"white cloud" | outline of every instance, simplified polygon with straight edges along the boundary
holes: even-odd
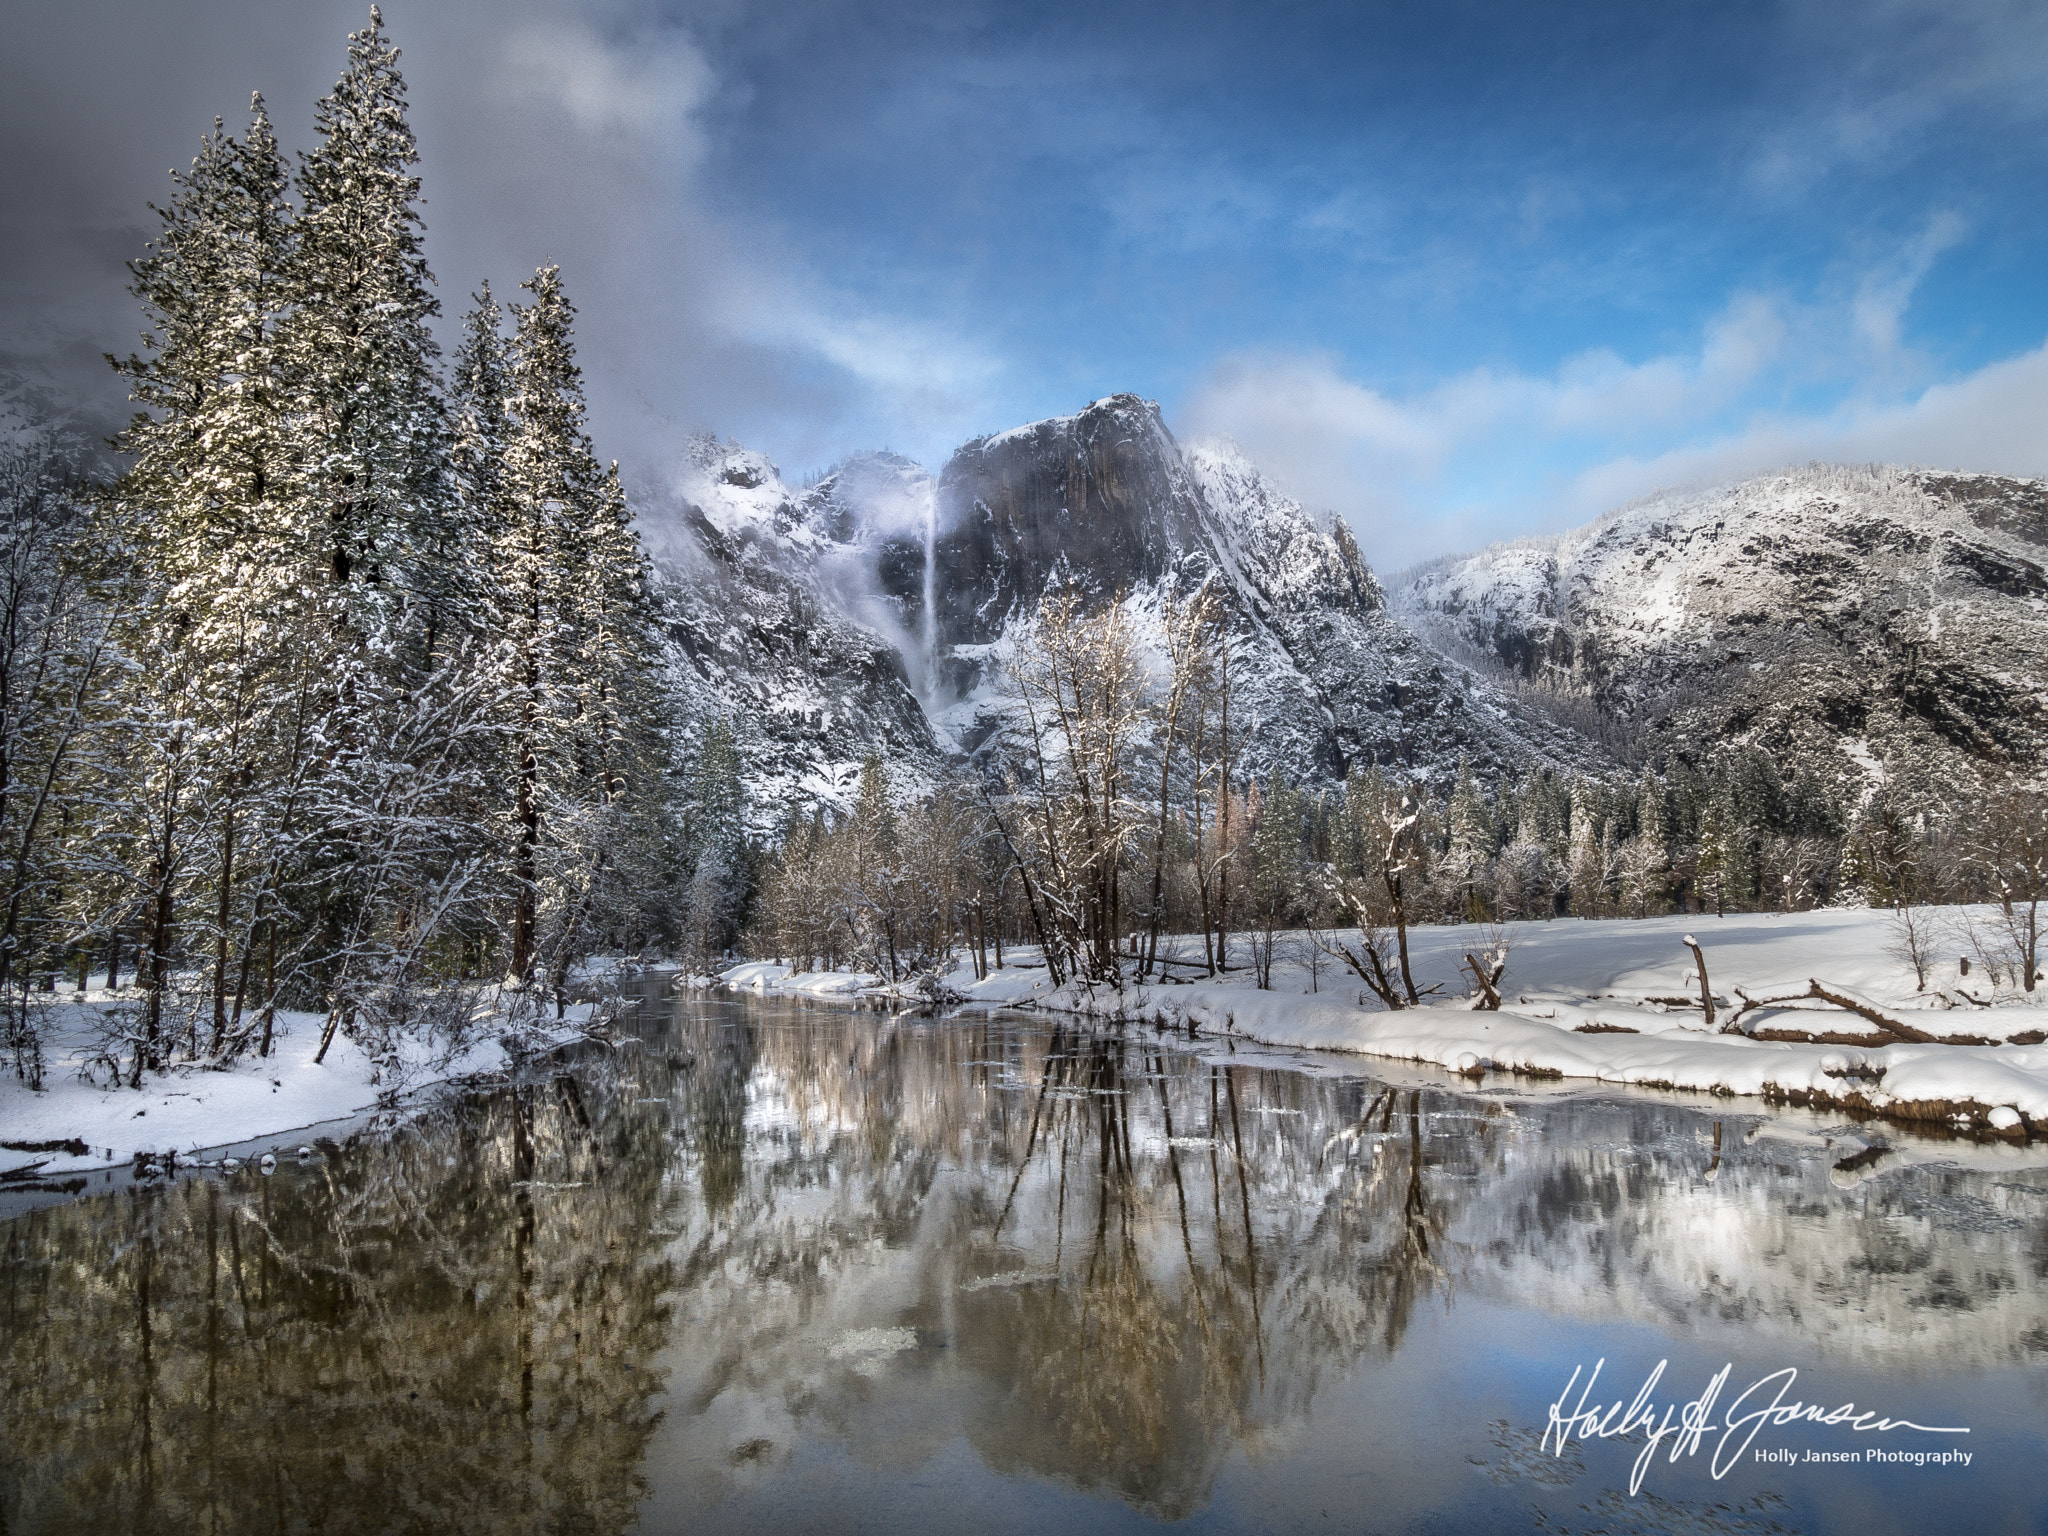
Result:
[[[1851,307],[1857,328],[1872,351],[1882,356],[1898,352],[1901,319],[1913,293],[1941,255],[1964,239],[1966,222],[1954,212],[1945,210],[1934,215],[1920,237],[1898,253],[1893,260],[1866,274],[1859,285]]]
[[[1186,413],[1194,430],[1226,433],[1242,443],[1307,499],[1343,510],[1421,510],[1435,499],[1429,485],[1455,470],[1469,469],[1474,453],[1500,454],[1567,441],[1613,442],[1660,429],[1682,428],[1725,409],[1782,353],[1787,327],[1775,303],[1761,296],[1742,296],[1713,320],[1694,356],[1659,356],[1634,365],[1604,349],[1567,358],[1548,378],[1485,368],[1472,370],[1407,399],[1396,399],[1342,375],[1328,355],[1241,354],[1223,359],[1193,398]]]
[[[601,452],[622,454],[637,471],[658,478],[692,429],[738,434],[800,468],[934,423],[950,434],[978,425],[994,365],[981,350],[937,324],[882,310],[847,293],[806,252],[802,234],[763,221],[749,200],[720,187],[711,156],[724,114],[748,96],[746,81],[724,79],[693,32],[644,0],[518,0],[501,38],[479,57],[451,46],[452,17],[407,39],[417,84],[434,259],[453,300],[488,273],[501,296],[542,262],[557,261],[578,314],[578,338]]]
[[[1576,521],[1665,486],[1733,479],[1807,461],[1882,462],[2022,476],[2048,476],[2048,438],[2041,426],[2048,418],[2048,342],[2033,351],[1989,365],[1959,379],[1928,387],[1909,400],[1888,405],[1851,400],[1830,413],[1812,416],[1760,418],[1736,432],[1643,459],[1619,458],[1589,467],[1575,476],[1557,504]]]
[[[655,136],[690,160],[701,154],[703,142],[692,118],[712,97],[717,83],[708,61],[689,39],[677,33],[638,29],[629,36],[607,41],[580,16],[531,19],[515,27],[504,40],[503,55],[511,76],[506,84],[522,95],[539,95],[559,105],[585,131]]]
[[[2038,119],[2048,105],[2048,12],[2034,0],[1873,0],[1850,11],[1832,0],[1791,0],[1779,12],[1782,31],[1771,51],[1785,64],[1785,97],[1773,97],[1767,126],[1757,133],[1746,168],[1757,186],[1780,197],[1797,197],[1840,166],[1867,164],[1913,152],[1915,139],[1949,119],[1973,115],[2008,127]]]
[[[1901,322],[1916,284],[1963,233],[1960,219],[1939,213],[1919,235],[1831,301],[1802,307],[1767,295],[1739,295],[1705,326],[1695,348],[1631,362],[1603,349],[1568,358],[1547,375],[1479,368],[1401,398],[1347,377],[1330,355],[1236,355],[1220,361],[1183,412],[1190,429],[1232,436],[1303,500],[1347,515],[1372,559],[1390,568],[1471,544],[1572,525],[1659,487],[1754,474],[1813,459],[1898,462],[2026,475],[2048,474],[2048,345],[1955,379],[1929,380],[1926,363],[1901,346]],[[1834,389],[1832,406],[1791,410],[1780,404],[1791,385]]]

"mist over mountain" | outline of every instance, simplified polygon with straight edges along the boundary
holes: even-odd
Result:
[[[642,512],[642,529],[655,560],[672,668],[689,706],[732,716],[761,824],[818,801],[843,806],[867,751],[880,751],[905,789],[929,783],[948,759],[1000,754],[1008,714],[1003,659],[1046,593],[1071,584],[1095,607],[1123,597],[1155,652],[1166,607],[1206,588],[1224,597],[1236,646],[1242,776],[1332,788],[1354,767],[1378,762],[1446,781],[1462,757],[1490,775],[1542,766],[1595,773],[1614,765],[1603,749],[1423,642],[1388,611],[1385,595],[1341,521],[1319,522],[1228,444],[1179,445],[1152,403],[1127,395],[962,445],[936,478],[898,455],[860,455],[808,486],[791,488],[760,454],[700,438],[665,507]]]
[[[641,512],[662,595],[671,665],[687,708],[732,716],[763,827],[796,806],[846,803],[865,753],[879,751],[906,792],[933,783],[947,762],[1001,754],[1008,715],[1003,661],[1046,593],[1071,585],[1093,606],[1123,598],[1155,652],[1164,608],[1207,587],[1226,596],[1238,657],[1244,776],[1332,788],[1354,767],[1380,763],[1441,782],[1464,760],[1483,776],[1614,772],[1628,763],[1705,762],[1723,745],[1759,745],[1855,798],[1882,782],[1921,792],[1959,774],[2040,767],[2048,738],[2048,486],[2038,481],[1881,468],[1812,467],[1706,491],[1654,497],[1570,534],[1435,562],[1383,588],[1341,519],[1320,519],[1283,494],[1231,443],[1178,443],[1153,403],[1122,395],[963,444],[936,475],[897,454],[856,455],[808,486],[790,487],[760,453],[700,438],[665,502]]]

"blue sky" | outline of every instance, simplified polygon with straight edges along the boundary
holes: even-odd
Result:
[[[1159,399],[1177,432],[1233,435],[1296,495],[1346,515],[1380,565],[1573,523],[1650,489],[1827,456],[2048,474],[2048,6],[1989,3],[1244,5],[650,4],[643,0],[393,0],[385,14],[405,54],[425,156],[431,250],[451,310],[485,273],[503,289],[540,259],[560,259],[578,304],[600,445],[659,476],[683,430],[706,425],[765,449],[794,477],[859,447],[889,445],[937,466],[958,440],[1128,389]],[[209,120],[261,85],[289,133],[336,70],[355,6],[225,0],[179,13],[80,0],[14,51],[15,138],[37,136],[99,201],[9,186],[9,238],[71,221],[101,260],[147,229],[140,205]],[[56,260],[69,303],[42,306],[36,336],[54,348],[99,322],[80,260]],[[81,98],[113,121],[58,137],[31,110],[76,111]]]

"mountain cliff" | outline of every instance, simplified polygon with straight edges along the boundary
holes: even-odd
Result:
[[[1722,743],[1752,743],[1855,789],[1891,780],[1915,789],[1970,781],[1985,771],[2040,775],[2048,755],[2048,483],[1979,475],[1817,466],[1707,491],[1659,495],[1557,539],[1510,544],[1424,567],[1395,585],[1396,607],[1428,639],[1540,687],[1584,699],[1648,750],[1702,760]]]
[[[1141,615],[1160,613],[1169,591],[1184,599],[1208,582],[1228,594],[1238,653],[1246,771],[1315,786],[1336,783],[1353,767],[1378,762],[1445,779],[1463,755],[1487,772],[1518,765],[1591,766],[1601,754],[1418,641],[1388,613],[1384,595],[1341,520],[1325,526],[1271,486],[1234,446],[1209,444],[1182,449],[1151,402],[1120,394],[1081,411],[970,442],[956,452],[938,479],[929,587],[939,693],[934,700],[942,733],[967,746],[986,733],[990,711],[986,671],[1009,627],[1028,616],[1050,584],[1071,581],[1100,602],[1124,593]],[[920,593],[903,586],[892,594],[913,614],[922,614]]]
[[[936,479],[898,455],[854,457],[812,485],[793,490],[759,453],[701,438],[672,494],[641,517],[656,574],[670,661],[687,711],[733,718],[761,825],[798,806],[847,803],[863,755],[880,750],[905,789],[929,784],[947,761],[990,746],[1002,721],[1001,655],[1051,585],[1073,583],[1094,603],[1128,597],[1144,631],[1172,594],[1185,599],[1207,583],[1227,594],[1238,648],[1237,717],[1245,722],[1244,771],[1321,787],[1339,782],[1352,767],[1378,762],[1448,780],[1462,756],[1489,774],[1538,764],[1597,769],[1605,754],[1416,638],[1388,610],[1386,598],[1341,520],[1324,527],[1227,445],[1180,446],[1152,404],[1127,395],[963,445]]]
[[[793,494],[763,455],[707,438],[693,441],[680,479],[665,495],[643,499],[638,522],[649,554],[664,655],[684,719],[726,716],[734,726],[756,831],[770,831],[790,810],[849,806],[863,757],[883,752],[901,785],[913,792],[931,783],[944,760],[906,671],[904,639],[880,603],[861,601],[868,584],[861,546],[854,527],[832,498],[845,487],[833,481]]]

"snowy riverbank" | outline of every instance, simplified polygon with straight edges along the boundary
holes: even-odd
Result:
[[[944,979],[946,989],[968,1004],[1036,1007],[1310,1049],[1341,1051],[1425,1063],[1477,1078],[1495,1072],[1748,1096],[2009,1139],[2048,1135],[2048,992],[1993,991],[1979,966],[1965,978],[1954,943],[1942,948],[1922,992],[1909,966],[1893,956],[1894,926],[1890,912],[1855,909],[1795,914],[1518,923],[1503,930],[1512,946],[1498,1012],[1473,1010],[1460,965],[1483,931],[1472,927],[1420,927],[1409,934],[1417,981],[1443,988],[1427,1006],[1391,1012],[1363,1002],[1357,977],[1325,957],[1311,975],[1303,943],[1282,940],[1269,991],[1258,989],[1248,967],[1214,980],[1181,966],[1186,983],[1053,988],[1034,951],[979,981],[965,963]],[[722,985],[760,995],[848,997],[878,990],[878,978],[856,973],[792,974],[787,966],[749,963],[724,973]],[[1739,1034],[1720,1029],[1743,1000],[1805,992],[1812,980],[1871,1004],[1929,1040],[1900,1040],[1865,1017],[1812,998],[1742,1011]],[[1691,932],[1703,946],[1719,1015],[1716,1029],[1705,1028],[1694,965],[1682,939]],[[1199,940],[1181,939],[1178,956],[1199,959]]]
[[[416,1040],[401,1041],[393,1058],[375,1062],[356,1041],[338,1034],[322,1062],[315,1063],[325,1016],[280,1010],[270,1056],[247,1055],[224,1067],[177,1062],[161,1073],[146,1074],[140,1089],[105,1086],[105,1072],[87,1070],[100,1041],[99,1019],[107,1010],[137,1005],[138,993],[100,988],[47,1006],[45,1090],[32,1093],[9,1072],[0,1076],[0,1180],[48,1179],[83,1171],[271,1138],[285,1139],[304,1129],[349,1119],[439,1083],[506,1071],[522,1056],[581,1038],[596,1018],[598,1004],[572,1004],[562,1019],[523,1025],[515,1037],[499,1026],[505,1012],[488,1002],[468,1047],[453,1052]]]

